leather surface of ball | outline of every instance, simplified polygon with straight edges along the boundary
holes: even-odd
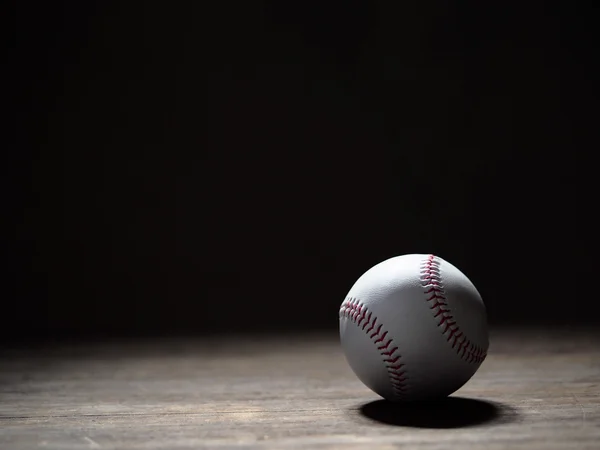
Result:
[[[480,294],[472,282],[458,268],[438,256],[425,254],[410,254],[390,258],[367,270],[353,285],[342,303],[339,314],[341,346],[350,367],[361,381],[374,392],[391,401],[408,401],[432,399],[448,396],[463,386],[476,372],[486,357],[489,344],[486,311]]]

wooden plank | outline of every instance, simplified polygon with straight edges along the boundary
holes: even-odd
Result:
[[[450,399],[430,404],[395,406],[380,400],[357,380],[346,364],[335,335],[243,337],[116,342],[57,346],[35,350],[17,349],[3,351],[0,378],[0,448],[5,449],[176,449],[239,447],[252,448],[397,448],[407,444],[410,448],[537,449],[598,449],[600,445],[600,340],[598,333],[549,330],[498,330],[493,333],[489,357],[474,378]]]

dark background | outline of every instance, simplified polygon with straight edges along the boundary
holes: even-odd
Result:
[[[594,261],[583,236],[590,223],[579,218],[577,204],[592,205],[578,154],[586,145],[578,130],[594,117],[585,105],[592,85],[590,56],[596,51],[589,35],[592,9],[534,1],[511,5],[485,2],[272,1],[234,2],[20,2],[15,9],[15,38],[9,41],[8,66],[14,77],[7,90],[14,106],[16,144],[5,147],[2,178],[4,269],[2,301],[2,336],[6,339],[337,328],[337,309],[354,281],[372,265],[397,254],[433,252],[455,264],[472,279],[484,297],[492,324],[525,323],[581,324],[598,322],[596,295],[590,291]]]

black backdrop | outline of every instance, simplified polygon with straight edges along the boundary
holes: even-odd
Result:
[[[590,12],[564,5],[559,9],[534,1],[511,6],[470,1],[450,2],[301,1],[279,2],[83,2],[19,4],[8,62],[13,70],[17,145],[9,148],[3,170],[6,236],[3,307],[5,337],[336,328],[338,307],[355,279],[373,264],[397,254],[433,252],[454,263],[472,279],[485,298],[491,323],[578,323],[597,321],[595,296],[587,294],[591,271],[576,204],[582,202],[577,117],[591,84],[588,30]]]

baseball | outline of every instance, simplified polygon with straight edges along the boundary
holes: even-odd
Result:
[[[489,344],[485,306],[479,293],[471,281],[456,267],[438,256],[423,254],[408,254],[387,259],[366,271],[352,286],[340,308],[340,335],[342,348],[349,365],[360,380],[371,390],[390,401],[410,401],[431,399],[448,396],[463,386],[476,372],[486,357]]]

